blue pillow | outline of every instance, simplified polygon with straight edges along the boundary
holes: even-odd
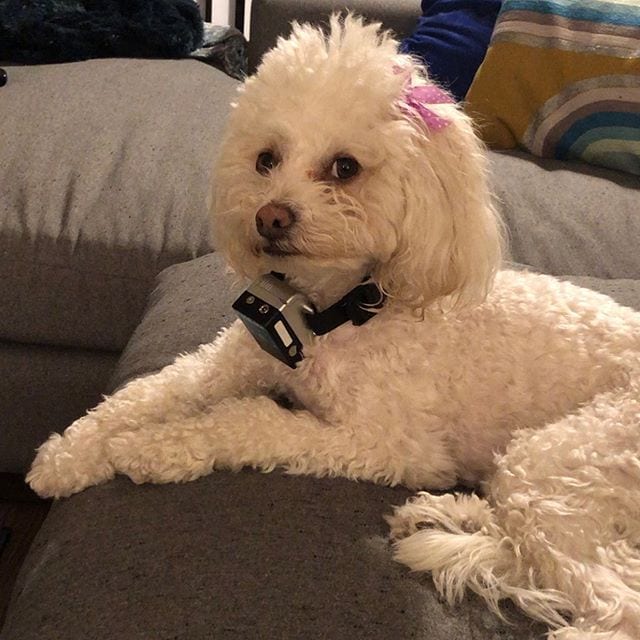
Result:
[[[464,99],[475,74],[485,55],[497,16],[501,6],[501,0],[421,0],[422,15],[412,35],[402,41],[400,49],[403,53],[410,53],[423,59],[432,78],[450,91],[457,100]]]

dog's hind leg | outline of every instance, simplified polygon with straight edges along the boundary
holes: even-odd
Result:
[[[565,623],[561,611],[571,608],[570,603],[556,590],[530,590],[519,585],[512,575],[518,557],[497,523],[494,512],[487,501],[475,495],[447,494],[439,496],[422,492],[394,511],[393,515],[387,517],[394,543],[394,558],[415,571],[430,572],[437,589],[452,605],[460,601],[467,587],[482,596],[494,612],[503,617],[498,604],[501,599],[510,598],[525,608],[538,611],[536,617],[557,626]]]
[[[571,619],[571,624],[550,632],[548,640],[638,640],[640,636],[640,593],[629,588],[613,570],[602,566],[568,561],[564,561],[563,570],[574,573],[569,579],[576,584],[567,591],[577,594],[575,608],[578,613]]]
[[[549,547],[543,528],[532,531],[529,541],[518,540],[506,534],[497,523],[495,515],[487,502],[473,495],[434,495],[422,493],[397,510],[388,519],[395,542],[395,558],[415,571],[431,572],[435,586],[451,604],[460,601],[467,587],[481,595],[493,610],[500,616],[499,601],[508,597],[530,615],[558,629],[549,635],[549,640],[638,640],[640,631],[640,593],[629,587],[614,568],[619,569],[629,583],[637,580],[637,574],[625,566],[616,564],[612,569],[604,564],[582,563]],[[557,574],[551,582],[521,556],[532,552],[533,536],[543,548],[548,567]],[[638,564],[637,551],[626,556],[630,564]],[[567,626],[566,617],[573,617],[572,626]]]
[[[526,613],[555,627],[558,640],[571,637],[636,640],[640,637],[640,462],[640,397],[633,383],[629,388],[603,393],[574,414],[539,430],[520,431],[498,462],[496,472],[486,487],[488,503],[467,496],[449,497],[420,496],[417,501],[399,509],[392,519],[392,533],[409,536],[397,542],[396,557],[415,570],[433,571],[435,583],[450,600],[458,600],[466,585],[484,597],[495,610],[500,598],[512,598]]]
[[[134,380],[103,401],[100,405],[66,429],[63,435],[53,434],[39,449],[27,479],[32,488],[42,497],[62,497],[107,480],[114,476],[114,469],[108,459],[105,444],[110,437],[121,431],[131,432],[148,424],[176,421],[198,412],[228,396],[255,393],[258,379],[265,377],[260,366],[270,362],[257,347],[253,338],[237,323],[220,335],[214,343],[203,345],[197,352],[177,358],[175,362],[155,374]]]
[[[603,638],[637,640],[640,635],[640,391],[635,374],[627,386],[602,393],[575,413],[538,431],[524,431],[517,435],[505,454],[498,462],[497,471],[488,486],[488,492],[499,524],[519,557],[521,581],[527,574],[534,577],[530,582],[546,589],[557,589],[572,603],[572,626],[586,632],[612,634]]]

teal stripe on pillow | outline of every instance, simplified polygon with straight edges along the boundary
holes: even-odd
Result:
[[[596,145],[610,149],[613,144],[621,146],[627,141],[630,143],[627,148],[632,149],[640,140],[640,129],[635,128],[639,123],[637,119],[635,123],[629,121],[626,126],[623,120],[615,117],[619,114],[598,114],[598,118],[590,122],[579,121],[568,129],[558,145],[557,150],[558,156],[562,158],[570,157],[579,157],[584,154],[587,149]],[[608,118],[607,115],[615,116]]]
[[[545,157],[552,157],[558,141],[573,124],[583,118],[602,111],[613,112],[640,113],[640,75],[613,75],[597,76],[569,84],[538,108],[523,137],[523,144],[535,154]]]
[[[640,176],[640,148],[640,143],[627,152],[621,151],[593,151],[591,147],[587,149],[581,159],[592,164],[596,164],[628,173]]]
[[[563,136],[559,139],[555,149],[555,157],[562,159],[579,159],[600,164],[607,162],[615,162],[615,168],[640,175],[640,113],[605,112],[596,113],[576,121],[568,127]]]
[[[500,15],[501,18],[507,11],[529,11],[547,14],[553,14],[567,18],[620,25],[633,26],[640,26],[640,7],[632,5],[598,0],[582,0],[578,3],[574,0],[504,0]]]

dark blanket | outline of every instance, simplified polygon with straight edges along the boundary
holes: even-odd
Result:
[[[223,71],[232,77],[241,80],[247,75],[248,64],[247,55],[247,43],[242,33],[234,27],[228,26],[221,26],[205,23],[204,30],[204,39],[202,47],[191,53],[191,56]]]
[[[178,58],[186,56],[203,44],[203,21],[194,0],[0,0],[0,60],[23,63],[65,62],[102,57],[148,57]]]
[[[502,0],[421,0],[422,15],[413,33],[401,43],[401,51],[412,54],[424,60],[428,68],[430,76],[444,86],[459,100],[463,100],[478,68],[486,53]]]

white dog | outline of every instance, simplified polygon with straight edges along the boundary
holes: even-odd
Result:
[[[481,487],[485,496],[420,494],[389,518],[398,559],[416,570],[431,571],[438,589],[455,602],[469,586],[497,609],[499,599],[510,598],[531,615],[552,625],[551,638],[639,640],[640,624],[640,315],[600,295],[542,275],[498,270],[501,257],[501,229],[485,182],[485,156],[467,117],[428,79],[388,34],[351,16],[343,20],[333,16],[329,35],[309,26],[294,25],[293,35],[267,54],[256,75],[246,81],[232,114],[217,171],[214,223],[218,245],[236,272],[251,279],[271,271],[285,273],[287,282],[323,310],[367,278],[388,295],[384,306],[362,327],[347,323],[313,341],[300,365],[292,370],[261,349],[239,321],[216,339],[153,376],[133,381],[41,447],[27,479],[40,496],[67,496],[123,472],[136,482],[183,482],[222,469],[283,467],[291,473],[339,476],[424,489],[449,488],[460,482]],[[294,406],[286,409],[272,398],[285,394]]]

